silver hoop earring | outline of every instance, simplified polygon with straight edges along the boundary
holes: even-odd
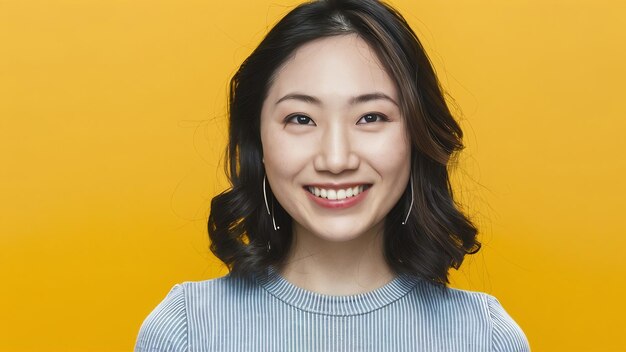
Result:
[[[406,216],[404,222],[403,220],[402,225],[406,225],[407,222],[413,206],[414,200],[414,196],[413,194],[414,192],[412,178],[412,174],[411,172],[410,179],[411,198],[411,200],[410,205]]]
[[[274,218],[273,211],[274,213],[274,203],[272,198],[272,202],[271,211],[270,213],[270,208],[268,204],[267,196],[266,191],[266,175],[264,175],[263,182],[263,192],[265,203],[266,208],[268,215],[270,215],[272,219],[272,223],[275,231],[279,230],[280,228],[281,227],[277,226]]]

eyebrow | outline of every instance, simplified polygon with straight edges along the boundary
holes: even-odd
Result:
[[[398,106],[397,102],[386,94],[379,92],[370,93],[364,94],[351,98],[349,103],[352,105],[363,103],[376,100],[386,100]],[[302,101],[310,104],[319,105],[323,105],[320,99],[313,96],[308,95],[299,93],[291,93],[284,96],[276,101],[275,105],[287,100],[293,100]]]

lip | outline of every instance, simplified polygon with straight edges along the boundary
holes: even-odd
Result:
[[[321,198],[314,195],[304,188],[302,189],[312,201],[316,204],[322,207],[332,209],[344,209],[352,207],[363,201],[369,192],[372,187],[371,184],[357,183],[351,184],[340,184],[342,185],[334,184],[322,184],[308,185],[305,187],[314,187],[330,189],[340,189],[357,186],[358,185],[369,185],[364,191],[360,193],[356,196],[351,197],[340,200],[330,200],[325,198]]]
[[[352,188],[356,186],[371,186],[371,183],[363,182],[356,182],[352,183],[322,183],[308,184],[303,187],[314,187],[328,189],[332,189],[336,190],[343,189]]]

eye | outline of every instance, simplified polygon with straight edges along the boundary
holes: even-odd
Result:
[[[366,124],[375,122],[388,121],[388,118],[381,114],[373,113],[368,113],[360,118],[357,124]]]
[[[290,123],[302,125],[315,125],[315,124],[311,118],[307,116],[297,114],[299,115],[293,115],[289,116],[284,120],[288,123]]]

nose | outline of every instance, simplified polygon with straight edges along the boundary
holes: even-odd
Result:
[[[353,149],[354,144],[347,130],[344,126],[334,125],[327,128],[322,132],[322,136],[319,147],[319,151],[314,160],[314,166],[317,171],[327,171],[336,174],[346,171],[359,169],[360,159]]]

